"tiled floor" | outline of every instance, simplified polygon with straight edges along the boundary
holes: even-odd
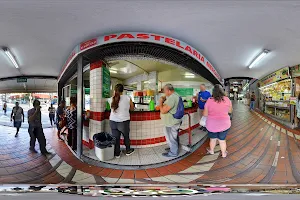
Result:
[[[166,152],[165,149],[169,146],[165,145],[161,146],[135,149],[135,153],[130,156],[126,156],[123,152],[121,155],[121,158],[118,159],[114,158],[113,160],[103,161],[105,163],[121,165],[134,166],[138,166],[151,165],[161,163],[163,163],[175,159],[173,158],[167,158],[163,156],[162,157],[162,153]],[[208,134],[202,131],[197,128],[197,129],[193,130],[192,133],[192,145],[194,145],[198,143],[203,138]],[[83,154],[88,157],[96,161],[99,161],[95,154],[95,150],[84,147],[84,149]],[[180,136],[180,142],[182,146],[186,146],[188,145],[188,134],[184,134]],[[180,157],[188,153],[186,150],[186,148],[182,147],[180,150],[179,157]]]
[[[45,129],[45,134],[49,143],[47,147],[54,154],[46,158],[39,154],[33,154],[28,151],[28,145],[29,137],[26,129],[23,128],[18,138],[14,138],[14,129],[7,127],[1,127],[0,140],[0,183],[37,183],[41,184],[58,183],[101,184],[110,183],[125,184],[134,183],[138,184],[143,183],[149,184],[164,183],[212,183],[229,184],[238,183],[242,184],[255,183],[274,183],[278,184],[295,183],[300,183],[300,135],[298,131],[285,128],[276,122],[266,117],[258,111],[254,112],[250,112],[246,106],[235,102],[232,126],[227,137],[228,149],[229,154],[227,158],[220,158],[220,150],[218,146],[214,155],[206,155],[205,149],[208,145],[208,140],[193,153],[175,163],[170,164],[166,166],[146,169],[130,170],[121,170],[113,168],[100,167],[89,165],[76,158],[65,144],[56,140],[54,129]],[[144,155],[147,156],[148,152],[142,150],[134,156]]]

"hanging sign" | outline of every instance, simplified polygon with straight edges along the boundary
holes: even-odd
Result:
[[[294,66],[289,69],[291,69],[291,73],[292,77],[299,77],[300,75],[300,64],[295,66]]]
[[[187,54],[192,57],[200,63],[213,74],[216,79],[221,83],[223,81],[221,77],[211,63],[197,50],[190,45],[184,42],[177,39],[171,37],[158,34],[138,32],[125,32],[123,33],[118,33],[106,35],[91,39],[81,43],[75,47],[65,63],[62,69],[59,79],[60,79],[62,75],[66,70],[70,64],[75,58],[78,54],[83,52],[89,49],[106,44],[121,42],[127,42],[131,41],[136,42],[148,42],[155,43],[171,47],[176,49],[182,52]]]
[[[102,66],[103,73],[102,78],[102,97],[105,98],[110,98],[110,87],[111,85],[110,72],[108,68],[104,66]]]
[[[23,78],[17,78],[17,83],[26,83],[27,82],[27,78],[21,77]]]
[[[193,96],[193,88],[174,88],[175,92],[177,93],[182,97]]]
[[[290,68],[286,67],[281,69],[277,71],[276,71],[265,77],[259,81],[260,87],[262,87],[269,84],[276,82],[280,80],[282,80],[290,77],[289,74],[289,69]]]

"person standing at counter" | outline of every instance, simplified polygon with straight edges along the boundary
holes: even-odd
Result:
[[[134,105],[130,97],[126,95],[123,95],[124,87],[122,84],[117,84],[114,89],[114,95],[110,100],[111,111],[110,116],[110,126],[112,131],[112,135],[116,138],[116,142],[114,152],[114,154],[116,158],[120,158],[120,140],[121,134],[122,134],[124,138],[124,142],[126,149],[126,155],[128,156],[134,153],[134,148],[133,150],[130,146],[130,140],[129,136],[130,132],[130,110],[134,110]]]
[[[198,105],[199,109],[200,119],[202,118],[203,112],[206,102],[211,96],[210,92],[206,90],[206,88],[205,84],[201,84],[200,87],[200,91],[198,95]],[[207,131],[206,127],[201,126],[200,129],[200,130]]]
[[[160,98],[159,107],[160,105],[161,118],[165,127],[164,130],[167,142],[170,148],[168,148],[169,152],[163,153],[162,155],[166,157],[177,157],[179,153],[179,137],[178,135],[180,126],[183,120],[179,119],[175,119],[174,115],[177,111],[178,106],[179,104],[180,96],[174,91],[174,87],[170,84],[168,84],[164,86],[164,92],[165,96]]]

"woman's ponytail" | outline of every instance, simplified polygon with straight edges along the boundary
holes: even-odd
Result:
[[[124,88],[125,87],[121,84],[117,84],[115,87],[114,91],[114,95],[112,99],[111,107],[115,113],[116,111],[119,107],[120,97],[121,99],[121,93],[123,92]]]

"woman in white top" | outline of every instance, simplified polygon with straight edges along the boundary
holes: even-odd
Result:
[[[114,95],[111,99],[110,125],[112,132],[112,136],[116,137],[116,141],[114,153],[116,158],[119,158],[121,153],[120,148],[120,138],[121,134],[123,135],[124,139],[124,143],[126,147],[126,155],[131,155],[134,151],[135,150],[130,148],[130,141],[129,137],[130,129],[130,110],[134,110],[134,105],[132,101],[129,96],[125,95],[123,95],[124,86],[121,84],[117,84],[115,87],[114,91]]]

